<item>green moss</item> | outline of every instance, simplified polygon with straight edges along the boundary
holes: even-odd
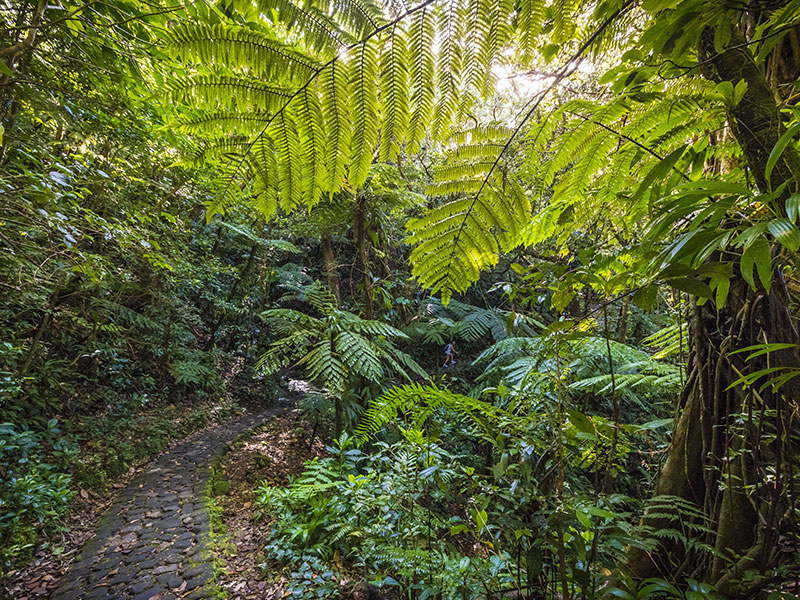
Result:
[[[211,489],[211,494],[214,498],[222,495],[226,495],[230,492],[231,486],[230,481],[223,478],[214,479]]]

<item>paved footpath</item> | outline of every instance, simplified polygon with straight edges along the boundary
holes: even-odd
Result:
[[[144,471],[132,480],[100,520],[96,535],[86,544],[52,596],[51,600],[116,599],[148,600],[154,597],[164,600],[179,598],[208,598],[214,596],[213,575],[213,556],[210,546],[210,522],[207,491],[212,461],[223,449],[225,444],[241,433],[265,420],[273,411],[245,416],[190,437],[156,460]]]

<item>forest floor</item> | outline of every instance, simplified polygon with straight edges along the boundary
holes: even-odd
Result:
[[[211,478],[211,461],[238,435],[279,411],[273,410],[265,413],[244,415],[222,424],[218,423],[174,443],[170,449],[150,463],[134,468],[104,492],[82,490],[60,537],[50,540],[49,549],[41,549],[26,566],[10,573],[0,583],[0,597],[18,600],[39,600],[45,598],[133,598],[143,600],[191,597],[193,588],[199,588],[213,577],[214,550],[211,546],[207,486]],[[194,597],[208,597],[196,589]],[[61,548],[56,554],[51,548]]]
[[[244,415],[222,424],[218,423],[179,440],[157,459],[130,471],[103,492],[81,490],[65,529],[50,545],[65,549],[57,554],[42,549],[26,567],[19,569],[0,582],[0,597],[18,600],[116,598],[151,600],[217,597],[221,591],[230,600],[277,599],[286,595],[286,578],[269,578],[264,569],[264,550],[271,528],[271,518],[260,512],[257,489],[263,484],[283,487],[304,470],[306,461],[325,455],[325,446],[319,434],[297,409],[287,403],[264,413]]]
[[[221,518],[225,532],[218,541],[217,552],[225,562],[216,584],[228,592],[229,600],[262,599],[266,600],[284,597],[286,581],[278,580],[266,581],[263,567],[263,549],[268,539],[271,526],[269,519],[261,514],[258,507],[256,489],[263,483],[282,486],[288,484],[290,478],[303,472],[305,462],[325,453],[324,445],[319,436],[312,437],[313,429],[297,409],[287,409],[267,421],[245,439],[235,443],[221,461],[217,469],[216,478],[229,482],[228,492],[215,498],[215,502],[221,511]]]

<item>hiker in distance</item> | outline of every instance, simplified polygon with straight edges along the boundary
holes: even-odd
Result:
[[[457,353],[455,349],[454,342],[451,340],[445,347],[445,355],[446,357],[442,368],[446,368],[450,365],[454,365],[455,361],[454,357]]]

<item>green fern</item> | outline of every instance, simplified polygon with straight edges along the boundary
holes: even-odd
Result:
[[[392,372],[410,380],[411,374],[427,378],[427,374],[412,358],[395,347],[392,340],[407,338],[403,332],[383,322],[362,319],[354,314],[336,309],[335,299],[327,288],[316,283],[301,289],[296,298],[307,302],[321,316],[317,317],[292,309],[280,308],[267,310],[261,316],[278,338],[257,361],[256,368],[268,374],[291,365],[306,367],[311,380],[320,382],[330,394],[341,397],[351,376],[359,376],[376,383],[382,383]]]
[[[439,388],[433,384],[426,385],[412,383],[391,389],[374,402],[364,414],[356,431],[357,438],[362,442],[381,430],[386,424],[401,418],[405,420],[408,429],[421,431],[432,416],[439,410],[445,408],[465,416],[483,431],[488,431],[490,427],[489,423],[496,411],[491,404]]]

